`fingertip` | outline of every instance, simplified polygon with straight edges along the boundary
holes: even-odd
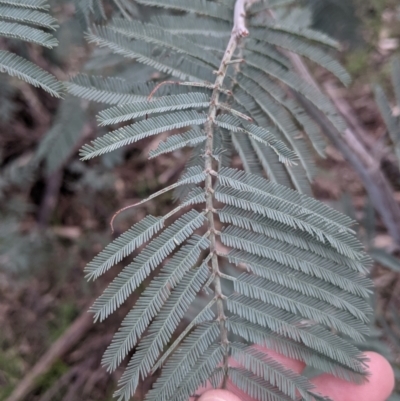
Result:
[[[335,377],[329,374],[322,374],[310,380],[315,386],[315,391],[336,401],[385,401],[393,391],[395,383],[393,370],[389,362],[382,356],[374,352],[365,352],[365,356],[370,360],[366,362],[370,373],[368,381],[360,385]]]
[[[204,393],[198,400],[199,401],[241,401],[241,399],[234,394],[226,390],[220,389],[213,389],[215,390],[210,390]]]

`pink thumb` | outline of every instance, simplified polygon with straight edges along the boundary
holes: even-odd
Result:
[[[229,391],[221,389],[216,389],[214,390],[210,390],[203,394],[198,400],[199,401],[241,401],[239,397]]]
[[[323,374],[310,380],[316,387],[315,391],[325,396],[329,396],[332,400],[337,401],[385,401],[391,394],[394,388],[394,375],[392,367],[384,357],[374,352],[364,352],[369,359],[368,365],[370,374],[369,381],[364,384],[359,385],[340,379],[328,374]]]

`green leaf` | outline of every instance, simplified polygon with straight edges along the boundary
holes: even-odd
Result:
[[[362,375],[356,370],[347,367],[333,358],[328,357],[301,343],[280,335],[258,324],[253,323],[234,315],[226,320],[226,325],[229,331],[236,335],[240,336],[247,341],[258,344],[262,346],[275,351],[292,359],[302,361],[308,365],[313,367],[323,372],[326,372],[348,381],[353,381],[357,383],[362,383],[364,379]]]
[[[242,200],[240,207],[246,210],[251,210],[267,217],[308,233],[322,242],[327,241],[342,254],[356,260],[362,258],[362,245],[354,236],[350,227],[352,220],[346,216],[313,199],[274,183],[268,181],[260,177],[232,169],[222,168],[218,175],[220,184],[238,191],[216,191],[220,201],[227,203],[229,194],[234,195],[233,202],[238,203]],[[224,200],[222,195],[226,195]]]
[[[139,381],[139,377],[145,377],[149,373],[160,354],[163,348],[168,342],[187,309],[194,299],[206,281],[209,275],[209,268],[206,262],[201,267],[188,273],[177,286],[149,329],[149,334],[140,344],[135,354],[129,363],[119,382],[120,389],[114,394],[117,396],[124,395],[125,399],[132,397],[136,390]]]
[[[140,4],[182,11],[193,12],[200,14],[220,19],[231,22],[233,18],[233,10],[228,7],[224,5],[219,4],[206,0],[136,0]]]
[[[50,7],[47,0],[0,0],[0,4],[3,4],[16,6],[26,8],[37,9],[48,10]]]
[[[308,275],[299,271],[294,271],[289,267],[273,261],[267,261],[263,258],[243,251],[234,250],[225,256],[232,263],[239,265],[245,264],[248,271],[261,277],[290,289],[294,290],[308,297],[321,300],[341,310],[346,311],[359,320],[365,323],[369,323],[369,318],[372,313],[372,309],[366,301],[331,284],[316,277]]]
[[[102,251],[86,266],[85,271],[87,280],[95,280],[109,270],[113,266],[117,264],[127,256],[131,254],[143,244],[149,240],[155,234],[163,228],[164,224],[164,218],[156,218],[150,215],[149,215],[120,236],[111,243]]]
[[[169,48],[179,53],[184,53],[200,60],[216,68],[219,66],[219,59],[211,53],[205,52],[201,47],[182,36],[172,34],[156,25],[150,24],[145,24],[138,21],[130,21],[118,18],[113,20],[109,26],[116,32],[118,32],[127,37],[138,40],[142,40],[145,42],[154,44],[163,48]]]
[[[95,313],[95,320],[103,320],[117,309],[121,305],[125,302],[129,295],[138,288],[138,287],[153,270],[168,257],[168,256],[178,246],[193,234],[194,230],[202,226],[205,220],[204,215],[192,210],[183,216],[161,233],[158,237],[151,241],[141,253],[135,258],[133,262],[123,269],[121,273],[113,280],[100,297],[96,300],[91,308],[91,312]]]
[[[347,86],[351,81],[351,78],[345,69],[335,59],[315,45],[302,40],[293,35],[290,35],[270,29],[256,29],[258,28],[252,30],[252,35],[257,39],[271,44],[308,58],[331,72]]]
[[[196,263],[203,249],[206,249],[209,244],[208,240],[203,237],[193,236],[189,243],[176,253],[172,259],[164,266],[160,275],[154,280],[150,284],[143,293],[135,305],[124,319],[120,329],[114,336],[112,343],[107,349],[103,357],[102,362],[103,366],[107,366],[109,370],[115,370],[120,364],[129,352],[137,343],[153,319],[159,312],[168,298],[170,297],[172,289],[178,285],[188,272]]]
[[[292,399],[296,399],[296,394],[297,390],[306,399],[311,400],[307,392],[313,388],[306,378],[303,377],[286,368],[271,357],[253,348],[240,343],[232,342],[229,345],[231,356],[247,370],[253,373],[254,375],[263,379],[271,386],[278,388],[282,393],[288,396]]]
[[[372,282],[364,277],[331,261],[276,240],[248,231],[233,227],[229,227],[221,233],[221,239],[224,244],[233,248],[242,250],[264,258],[269,259],[303,272],[309,275],[315,276],[339,287],[346,291],[363,298],[369,298],[371,291],[367,288],[372,286]]]
[[[252,124],[243,124],[240,120],[233,116],[221,115],[214,121],[218,126],[234,132],[243,132],[250,136],[252,139],[272,148],[278,156],[281,162],[287,164],[293,164],[297,159],[296,154],[292,151],[282,142],[276,139],[270,132],[265,129]]]
[[[209,96],[205,94],[192,92],[192,93],[177,95],[167,96],[144,101],[126,104],[107,109],[99,113],[98,118],[99,124],[102,126],[116,124],[154,113],[162,113],[170,111],[175,111],[194,108],[205,108],[209,106],[210,102]]]
[[[227,306],[229,311],[255,324],[260,325],[273,331],[282,336],[290,338],[298,342],[302,342],[310,348],[319,352],[362,374],[365,373],[365,368],[362,364],[362,353],[349,343],[336,335],[318,326],[312,326],[308,327],[303,323],[301,318],[288,312],[282,310],[271,305],[267,305],[257,300],[251,300],[243,296],[230,296],[227,301]]]
[[[52,30],[54,30],[59,27],[57,20],[47,13],[39,11],[29,8],[21,8],[17,7],[7,6],[0,5],[0,17],[4,19],[14,20],[20,22],[28,23]]]
[[[195,368],[199,360],[219,336],[219,326],[218,322],[204,324],[200,326],[190,334],[188,335],[178,351],[174,353],[165,365],[160,376],[154,385],[152,390],[150,390],[146,399],[148,401],[156,401],[167,400],[171,398],[179,387],[188,373]]]
[[[85,35],[89,43],[95,43],[101,47],[106,47],[110,49],[116,54],[136,60],[157,70],[164,73],[170,74],[182,80],[205,81],[213,81],[213,71],[211,67],[199,60],[178,54],[172,54],[168,57],[156,56],[156,47],[148,43],[137,41],[133,41],[108,27],[98,26],[93,26],[90,32]]]
[[[18,39],[28,42],[37,44],[51,49],[52,48],[58,46],[58,41],[52,35],[35,28],[28,26],[15,23],[11,23],[2,21],[0,25],[0,36],[11,38]]]
[[[368,325],[355,319],[350,315],[342,311],[336,310],[324,302],[302,295],[302,294],[275,283],[261,279],[259,277],[243,273],[235,280],[234,285],[235,291],[249,298],[257,299],[297,315],[301,315],[305,318],[335,329],[359,342],[363,342],[369,331]]]
[[[186,127],[193,125],[200,125],[206,122],[206,116],[193,111],[183,111],[160,116],[145,120],[139,122],[119,129],[109,133],[91,142],[91,145],[86,145],[82,147],[80,154],[82,160],[87,160],[112,151],[121,147],[131,144],[147,137],[156,135],[160,133]]]
[[[156,150],[150,151],[149,156],[150,159],[157,157],[162,154],[168,153],[182,148],[186,146],[194,146],[199,144],[205,142],[207,138],[202,130],[197,130],[193,129],[183,134],[177,134],[170,137],[165,141],[159,144]]]
[[[92,101],[109,104],[121,104],[137,102],[142,102],[146,100],[152,89],[152,85],[148,83],[139,84],[137,88],[133,87],[125,80],[121,78],[95,76],[91,76],[84,74],[79,74],[66,83],[67,88],[69,93],[75,96]],[[141,92],[146,89],[146,94],[141,93]],[[140,93],[136,93],[133,93],[140,90]]]
[[[6,51],[0,49],[0,71],[16,77],[36,87],[40,87],[41,88],[55,97],[59,98],[62,96],[63,86],[55,77],[31,62],[21,57]]]

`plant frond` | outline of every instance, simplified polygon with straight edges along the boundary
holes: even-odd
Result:
[[[200,114],[194,111],[182,111],[159,116],[124,127],[109,133],[91,142],[91,145],[86,145],[81,148],[80,156],[84,161],[112,151],[126,145],[131,144],[147,137],[156,135],[160,133],[193,125],[199,125],[204,124],[207,118],[205,114]]]
[[[163,268],[159,276],[155,278],[145,290],[135,305],[124,319],[119,330],[114,336],[113,341],[107,349],[102,360],[102,365],[113,371],[119,366],[130,350],[134,348],[151,321],[161,309],[173,290],[186,274],[196,263],[202,251],[206,249],[210,242],[204,237],[193,236],[187,245],[177,252]]]
[[[278,21],[265,21],[264,24],[268,27],[268,31],[272,30],[289,34],[291,36],[297,36],[301,39],[306,39],[324,45],[329,46],[336,49],[340,46],[338,42],[322,32],[312,29],[307,28],[300,26],[296,26],[296,24],[289,24],[285,21],[280,20]],[[258,23],[251,22],[251,26],[260,28],[264,26]]]
[[[282,185],[286,186],[291,187],[290,179],[284,166],[279,160],[279,159],[275,152],[270,148],[263,146],[258,142],[254,140],[250,140],[252,146],[261,164],[269,179],[274,182],[278,182]]]
[[[303,128],[309,139],[312,145],[321,157],[325,157],[326,140],[322,137],[320,128],[307,113],[295,100],[288,97],[283,89],[264,74],[253,71],[252,75],[255,81],[268,93],[272,96],[275,101],[283,105],[293,116]]]
[[[203,189],[198,187],[194,187],[183,200],[182,203],[184,205],[191,205],[205,203],[206,201],[205,195]]]
[[[252,300],[243,296],[234,295],[227,298],[227,306],[229,311],[250,322],[267,328],[283,336],[291,339],[297,342],[301,342],[310,348],[323,354],[362,374],[366,372],[362,364],[362,353],[352,345],[346,341],[319,326],[306,326],[299,317],[288,312],[282,310],[271,305],[267,305],[257,300]]]
[[[190,304],[191,304],[207,279],[209,274],[209,268],[207,263],[203,263],[201,267],[186,274],[185,276],[173,291],[170,297],[152,324],[149,329],[149,335],[142,340],[139,345],[134,358],[132,358],[127,367],[119,382],[120,389],[114,394],[117,396],[123,395],[127,400],[133,395],[137,387],[140,377],[144,378],[151,370],[164,347],[168,342]]]
[[[246,49],[259,54],[281,64],[281,65],[287,69],[290,69],[291,67],[290,61],[280,52],[278,51],[272,46],[265,43],[261,43],[253,39],[248,39],[245,43],[245,47]]]
[[[208,379],[210,378],[217,367],[222,361],[224,353],[223,348],[217,344],[210,347],[197,362],[194,369],[189,372],[182,381],[179,387],[171,399],[171,401],[184,401],[199,388],[205,385]]]
[[[3,50],[0,50],[0,71],[5,72],[12,76],[16,77],[36,87],[40,87],[41,88],[55,97],[61,98],[63,90],[63,84],[57,80],[54,76],[37,66],[33,63],[19,56]]]
[[[159,264],[184,241],[191,236],[196,229],[202,226],[205,220],[204,215],[192,210],[184,215],[166,229],[156,238],[151,241],[140,254],[136,257],[132,263],[125,267],[122,271],[111,283],[102,294],[94,303],[90,310],[95,314],[95,320],[103,320],[117,309],[128,297]]]
[[[236,132],[243,132],[250,136],[253,139],[263,144],[263,145],[271,147],[277,154],[281,162],[289,165],[294,163],[297,159],[297,155],[292,151],[282,142],[278,140],[267,130],[258,126],[251,124],[244,124],[236,117],[222,114],[216,118],[215,122],[219,127]]]
[[[232,139],[230,135],[222,130],[216,129],[214,136],[214,145],[215,149],[221,149],[221,154],[220,152],[219,157],[218,164],[219,168],[225,166],[229,166],[231,165],[233,149]]]
[[[219,105],[220,109],[232,115],[248,122],[253,122],[253,119],[244,113],[238,110],[233,108],[229,105],[228,104],[220,103]]]
[[[359,320],[368,323],[372,310],[366,301],[318,278],[298,271],[294,272],[291,268],[283,265],[277,262],[271,261],[266,262],[264,258],[242,251],[237,250],[233,250],[225,257],[232,263],[238,265],[245,264],[247,270],[258,276],[283,286],[301,293],[306,296],[315,298],[323,301],[339,309],[346,311]]]
[[[11,22],[6,22],[2,21],[0,25],[0,36],[17,39],[36,44],[52,49],[58,45],[57,39],[51,34],[45,32],[39,29],[33,28],[29,26]]]
[[[58,27],[58,21],[46,12],[37,11],[37,10],[29,8],[23,8],[3,5],[2,6],[0,2],[0,17],[4,19],[27,23],[35,25],[52,30],[56,30]]]
[[[122,105],[126,103],[141,102],[145,101],[154,86],[149,83],[137,84],[133,87],[124,79],[120,78],[110,77],[92,76],[84,74],[79,74],[66,83],[67,89],[70,94],[84,99],[101,103]]]
[[[185,166],[185,172],[192,167],[199,166],[204,167],[204,158],[203,160],[204,152],[204,143],[196,144],[191,153],[191,155]],[[185,198],[193,188],[193,185],[187,185],[185,186],[181,186],[177,188],[174,192],[174,200],[181,200]]]
[[[325,232],[323,228],[318,228],[314,222],[304,221],[305,216],[288,214],[287,211],[282,212],[275,207],[270,207],[267,202],[268,198],[260,198],[255,194],[243,192],[240,190],[218,186],[215,193],[216,199],[224,204],[229,205],[259,214],[270,219],[287,225],[287,226],[302,230],[318,239],[321,243],[326,243],[326,241],[343,255],[356,259],[361,259],[361,250],[356,250],[347,243],[349,239],[354,239],[350,236],[343,239],[343,231],[339,237],[335,239],[335,233],[332,235]]]
[[[195,108],[205,108],[209,106],[210,102],[209,96],[203,93],[192,92],[187,94],[174,95],[156,98],[150,101],[146,100],[145,101],[125,104],[107,109],[99,113],[98,118],[99,124],[103,126],[116,124],[154,113],[162,113],[170,111],[176,111]]]
[[[338,229],[348,233],[354,233],[350,226],[354,224],[353,220],[347,216],[333,209],[322,203],[287,188],[271,182],[261,177],[242,172],[243,171],[225,168],[219,172],[218,176],[222,185],[248,192],[270,197],[275,200],[286,203],[294,207],[301,207],[297,210],[302,214],[308,214],[315,217],[320,221],[326,223],[327,226],[332,225]],[[361,249],[361,243],[354,239],[354,244],[355,248]]]
[[[235,342],[231,342],[229,345],[231,356],[247,370],[251,372],[256,376],[262,378],[272,386],[276,387],[283,393],[292,399],[296,399],[296,390],[306,399],[310,399],[308,393],[312,388],[312,386],[307,379],[289,370],[272,358],[257,350],[244,344]]]
[[[276,11],[276,16],[278,21],[283,24],[299,28],[309,28],[313,23],[313,15],[310,8],[304,7],[292,7],[288,10],[285,8],[281,8]],[[284,3],[284,0],[281,0],[281,3]]]
[[[232,189],[227,191],[220,187],[217,193],[221,201],[243,209],[252,211],[311,234],[321,242],[327,241],[342,254],[351,258],[360,259],[362,254],[362,244],[353,236],[353,232],[349,227],[352,223],[351,219],[344,215],[313,199],[272,182],[268,181],[261,177],[223,167],[218,174],[220,184]],[[236,200],[228,201],[232,193]]]
[[[311,254],[298,248],[270,238],[238,228],[233,227],[229,227],[221,233],[221,239],[222,243],[232,248],[243,250],[249,253],[274,261],[310,275],[317,277],[327,282],[337,286],[355,295],[365,298],[369,298],[371,292],[366,288],[371,287],[371,282],[357,273],[326,259]]]
[[[309,179],[306,174],[304,168],[303,170],[303,166],[287,166],[287,170],[288,174],[290,177],[294,187],[299,193],[312,197],[313,195],[313,191],[311,187]]]
[[[255,141],[250,139],[251,147],[249,145],[249,151],[243,154],[248,157],[254,157],[255,153],[259,159],[257,164],[261,164],[270,179],[281,184],[291,188],[292,184],[288,171],[288,167],[279,162],[278,158],[274,151],[270,148],[266,147]],[[234,95],[236,100],[240,105],[253,119],[259,126],[269,127],[269,129],[274,131],[273,135],[283,141],[283,137],[279,131],[270,127],[271,123],[259,106],[252,97],[239,88],[236,88]],[[303,193],[306,193],[310,192],[301,187],[295,186],[297,190]],[[261,173],[257,171],[253,173],[261,175]],[[310,187],[307,181],[306,189]],[[247,169],[244,170],[251,173]],[[294,186],[297,183],[293,182]],[[240,155],[242,160],[244,158]]]
[[[268,117],[284,135],[284,136],[296,153],[298,158],[305,170],[310,181],[311,181],[315,175],[315,168],[313,164],[308,147],[305,140],[298,140],[299,132],[287,110],[275,102],[271,97],[268,91],[263,90],[258,82],[250,78],[251,73],[247,73],[246,76],[241,77],[239,86],[249,95],[253,97],[256,102],[267,115]],[[245,69],[241,72],[245,75]]]
[[[232,132],[230,133],[233,145],[236,151],[240,157],[242,163],[245,171],[253,174],[262,175],[262,170],[261,166],[259,162],[252,151],[251,140],[249,136],[245,133],[241,132]]]
[[[233,384],[236,386],[246,394],[255,399],[262,401],[292,401],[295,399],[286,395],[282,392],[273,386],[268,382],[262,378],[255,375],[247,370],[240,368],[234,368],[230,367],[228,370],[228,374]]]
[[[263,29],[256,28],[252,30],[252,35],[257,39],[282,48],[289,51],[308,58],[332,73],[345,85],[347,85],[351,82],[351,78],[345,69],[341,66],[339,62],[319,47],[300,39],[293,35],[272,30],[267,28]]]
[[[231,28],[229,24],[222,21],[197,16],[188,14],[183,18],[179,16],[163,15],[156,15],[151,17],[151,22],[155,25],[161,26],[166,30],[176,35],[196,35],[229,38],[231,32]]]
[[[110,25],[111,29],[129,38],[140,40],[165,48],[169,48],[179,53],[183,53],[198,59],[216,68],[219,66],[219,59],[211,53],[207,53],[200,47],[196,43],[192,42],[184,37],[179,35],[174,35],[160,27],[152,24],[148,24],[137,21],[129,21],[125,19],[114,19]]]
[[[24,8],[28,8],[38,10],[48,10],[50,7],[47,0],[0,0],[0,4],[10,5],[19,7]]]
[[[341,364],[336,360],[326,356],[310,348],[306,345],[292,340],[292,339],[282,336],[263,326],[256,323],[252,323],[244,319],[237,316],[232,316],[226,320],[226,325],[229,331],[252,343],[258,344],[262,346],[273,350],[292,359],[302,361],[308,365],[313,367],[323,372],[329,373],[348,381],[354,381],[358,383],[363,382],[363,376],[359,373],[359,369],[355,370],[346,366]]]
[[[146,399],[148,401],[166,401],[172,397],[186,376],[196,364],[201,357],[217,339],[219,334],[219,326],[217,321],[210,323],[206,323],[200,326],[187,336],[180,347],[170,358],[165,365],[159,378],[155,383],[152,390],[150,390]]]
[[[150,151],[149,156],[150,159],[160,156],[162,154],[169,153],[187,146],[194,146],[201,143],[205,142],[206,137],[203,131],[194,129],[182,134],[177,134],[170,137],[165,141],[161,142],[155,150]]]
[[[247,211],[231,206],[226,206],[217,212],[223,223],[227,223],[282,241],[300,248],[347,267],[362,274],[366,274],[372,262],[367,257],[361,261],[347,257],[338,253],[337,250],[328,244],[318,241],[318,239],[303,231],[294,229],[274,220],[264,217],[252,212]]]
[[[282,82],[295,91],[302,95],[324,113],[336,128],[340,131],[346,130],[346,125],[332,104],[326,96],[303,80],[295,73],[284,68],[280,64],[254,53],[249,54],[245,49],[244,54],[247,65],[259,70]]]
[[[111,243],[102,251],[86,266],[85,271],[87,280],[95,280],[106,272],[112,267],[121,261],[127,256],[131,254],[143,244],[151,238],[164,227],[164,218],[157,218],[149,215],[120,236]]]
[[[342,311],[336,310],[329,305],[321,301],[302,295],[302,294],[275,283],[261,279],[259,277],[243,273],[234,281],[234,288],[236,292],[249,298],[257,299],[292,313],[301,315],[305,318],[310,320],[335,329],[359,342],[363,342],[365,339],[364,335],[368,334],[369,330],[368,326],[357,320],[352,316]]]
[[[139,4],[181,11],[193,12],[198,14],[207,16],[212,17],[226,21],[231,22],[233,18],[233,9],[224,5],[206,0],[136,0]]]
[[[215,315],[211,308],[212,308],[216,301],[217,300],[213,299],[201,310],[201,312],[197,314],[190,324],[186,327],[169,348],[166,352],[162,355],[154,366],[152,372],[153,373],[162,366],[169,357],[176,349],[184,338],[191,332],[192,332],[193,328],[204,323],[208,323],[215,319]]]
[[[292,63],[294,53],[313,61],[347,82],[350,76],[328,51],[338,43],[311,28],[311,13],[294,7],[269,14],[254,12],[288,4],[291,0],[250,1],[238,0],[139,0],[128,10],[128,0],[118,0],[113,9],[126,19],[116,18],[108,25],[93,25],[85,37],[103,49],[86,68],[97,70],[104,65],[121,67],[126,80],[80,75],[67,84],[69,92],[87,99],[113,105],[97,114],[100,125],[118,127],[81,148],[80,155],[84,161],[162,133],[174,131],[149,154],[151,158],[188,147],[193,148],[182,178],[142,200],[121,210],[135,207],[171,190],[181,202],[162,218],[147,217],[105,248],[86,268],[87,279],[95,279],[132,253],[134,258],[123,267],[91,308],[95,320],[104,320],[139,290],[138,299],[126,316],[103,357],[102,365],[114,372],[132,352],[115,394],[119,400],[128,401],[148,375],[157,375],[158,379],[148,394],[147,401],[187,401],[201,385],[227,386],[231,391],[264,401],[293,401],[299,397],[306,401],[329,401],[315,394],[307,379],[289,370],[251,345],[232,342],[237,335],[246,342],[259,344],[338,377],[362,382],[367,375],[365,358],[352,341],[361,341],[368,332],[370,281],[366,276],[371,262],[356,237],[351,219],[302,193],[312,194],[311,181],[317,171],[312,161],[315,152],[324,157],[325,145],[319,127],[301,105],[300,98],[315,105],[339,131],[347,127],[328,98],[294,71]],[[104,8],[93,0],[84,3],[84,24],[105,18]],[[229,168],[235,148],[243,164],[245,172]],[[129,76],[135,71],[145,80],[150,83],[132,83]],[[142,11],[149,14],[147,21],[134,20]],[[137,66],[133,70],[124,68],[132,62]],[[218,251],[221,246],[228,250],[226,255]],[[217,201],[225,205],[220,211]],[[265,172],[271,180],[263,178]]]
[[[178,54],[167,57],[157,57],[155,53],[155,47],[147,43],[137,41],[133,41],[108,27],[98,26],[93,26],[90,32],[85,36],[90,43],[95,43],[100,47],[106,47],[110,49],[115,53],[136,60],[157,70],[164,73],[170,74],[182,80],[205,81],[211,82],[213,76],[211,67],[199,60]]]
[[[291,5],[296,2],[294,1],[296,0],[261,0],[257,1],[251,5],[249,11],[249,15],[251,15],[256,14],[267,9],[273,9],[286,6]]]

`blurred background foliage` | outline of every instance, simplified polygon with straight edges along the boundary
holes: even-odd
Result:
[[[100,358],[126,308],[102,324],[93,326],[84,314],[92,301],[110,279],[110,274],[95,285],[87,285],[83,278],[83,266],[112,239],[109,222],[114,211],[140,199],[171,182],[183,171],[188,155],[180,151],[147,162],[147,152],[158,145],[151,139],[85,163],[79,161],[77,149],[85,142],[102,134],[93,116],[103,105],[83,101],[69,95],[62,101],[17,79],[0,73],[0,328],[0,400],[5,400],[43,354],[70,330],[78,327],[80,334],[73,345],[58,359],[51,363],[24,400],[33,401],[109,400],[120,371],[110,377],[100,366]],[[341,60],[355,80],[342,94],[367,132],[371,143],[387,156],[382,163],[393,187],[396,198],[400,203],[400,175],[385,125],[374,99],[372,84],[380,84],[392,103],[394,98],[390,64],[392,57],[400,52],[400,6],[397,0],[300,0],[310,11],[314,27],[338,39],[342,44]],[[376,312],[370,341],[362,347],[382,353],[391,360],[400,381],[400,272],[399,249],[374,212],[361,181],[337,150],[330,146],[327,159],[319,162],[320,171],[313,188],[316,197],[353,216],[359,222],[358,233],[376,261],[372,274],[376,285],[376,294],[373,300]],[[91,21],[122,12],[142,13],[132,0],[107,1],[51,0],[51,13],[58,19],[60,26],[55,33],[60,45],[54,49],[44,49],[15,40],[0,38],[0,47],[27,58],[64,81],[79,72],[95,75],[118,76],[130,81],[146,81],[159,78],[146,68],[87,44],[83,35]],[[127,211],[117,219],[115,235],[127,229],[146,214],[161,215],[170,207],[171,198],[167,195],[134,211]],[[326,72],[313,70],[318,82],[324,82]],[[400,400],[399,385],[392,399]]]

